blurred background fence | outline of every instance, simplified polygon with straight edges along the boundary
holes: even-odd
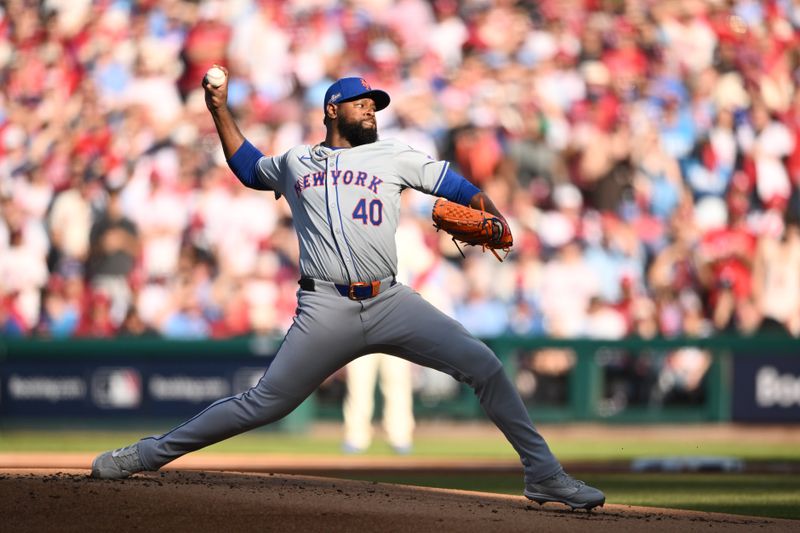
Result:
[[[486,341],[502,360],[536,422],[674,423],[679,422],[761,422],[800,423],[800,357],[796,339],[773,337],[720,337],[697,339],[560,340],[537,337],[502,336]],[[281,340],[276,337],[252,337],[215,341],[171,341],[159,339],[106,340],[100,339],[70,340],[21,339],[0,341],[0,423],[4,426],[35,426],[44,424],[116,426],[158,420],[167,424],[185,418],[218,398],[242,392],[257,382],[268,366]],[[415,366],[414,383],[415,414],[421,419],[481,420],[484,416],[470,389],[442,373]],[[341,420],[341,403],[345,389],[341,373],[333,375],[291,415],[275,426],[282,431],[301,431],[317,420]]]

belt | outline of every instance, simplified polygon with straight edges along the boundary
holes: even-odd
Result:
[[[382,280],[378,280],[363,282],[356,282],[349,284],[338,284],[328,281],[318,280],[311,278],[300,278],[299,283],[301,289],[313,292],[328,292],[341,295],[355,301],[368,299],[376,296],[397,283],[393,275]]]

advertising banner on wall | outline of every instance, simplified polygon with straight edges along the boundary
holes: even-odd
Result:
[[[761,355],[737,354],[733,359],[732,419],[736,421],[749,422],[800,422],[800,358],[795,355]]]
[[[114,417],[186,417],[218,399],[244,392],[258,382],[268,366],[269,359],[254,360],[250,358],[235,359],[221,358],[217,360],[188,363],[184,361],[115,361],[109,364],[94,360],[71,360],[67,362],[7,362],[0,367],[0,419],[73,416],[91,418]]]

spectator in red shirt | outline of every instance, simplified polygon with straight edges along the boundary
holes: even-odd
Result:
[[[199,9],[198,19],[187,33],[181,55],[184,66],[184,71],[178,82],[178,87],[183,97],[193,90],[198,88],[207,70],[214,64],[226,64],[227,49],[231,36],[231,28],[219,19],[221,4],[207,3]]]
[[[730,214],[730,222],[724,227],[711,228],[704,233],[698,246],[697,255],[700,277],[710,295],[710,301],[713,307],[720,290],[730,289],[736,299],[747,298],[752,292],[752,262],[756,251],[757,239],[746,223],[745,213],[733,211]]]
[[[110,312],[111,304],[111,299],[102,292],[97,292],[91,295],[75,332],[76,337],[108,338],[115,336],[116,328],[113,323]]]

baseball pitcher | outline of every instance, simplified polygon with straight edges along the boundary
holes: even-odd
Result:
[[[592,509],[605,503],[604,493],[568,476],[530,420],[527,410],[492,350],[395,278],[397,261],[394,235],[398,222],[401,193],[409,187],[482,212],[481,230],[493,234],[491,243],[512,243],[507,224],[488,196],[451,169],[448,162],[436,161],[400,142],[378,139],[377,112],[390,105],[388,93],[372,88],[364,79],[351,77],[338,80],[327,90],[322,108],[327,138],[319,144],[298,146],[281,155],[265,156],[244,138],[227,106],[227,78],[217,87],[204,80],[205,98],[231,169],[244,186],[284,196],[291,209],[300,247],[300,273],[297,314],[271,365],[257,384],[244,393],[219,400],[184,423],[162,435],[144,438],[129,446],[99,455],[92,464],[92,476],[107,479],[124,478],[142,470],[154,471],[185,454],[249,430],[276,421],[290,413],[332,373],[361,355],[383,352],[448,373],[473,388],[484,410],[519,454],[524,471],[525,497],[538,502],[561,502],[573,508]]]

